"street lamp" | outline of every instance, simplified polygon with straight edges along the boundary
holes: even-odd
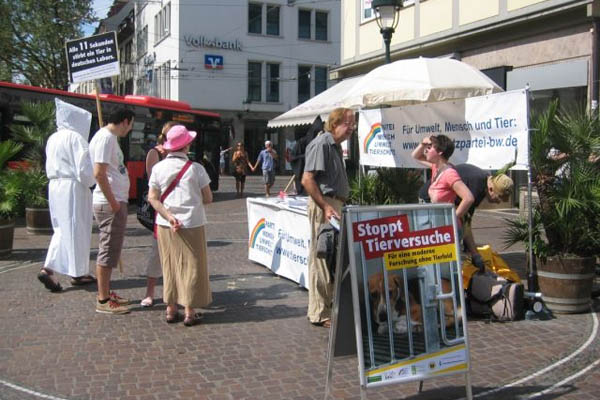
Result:
[[[399,11],[402,6],[402,0],[372,0],[372,8],[375,12],[375,17],[381,33],[383,37],[386,49],[385,50],[386,63],[391,63],[390,50],[390,44],[393,33],[394,33],[399,21]]]

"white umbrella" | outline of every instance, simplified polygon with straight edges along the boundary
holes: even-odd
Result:
[[[489,94],[503,91],[491,79],[475,68],[467,64],[456,60],[444,58],[418,58],[402,60],[381,66],[364,75],[346,94],[342,102],[344,106],[355,109],[372,107],[385,104],[395,106],[464,98]]]

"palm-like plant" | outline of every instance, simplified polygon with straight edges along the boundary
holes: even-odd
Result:
[[[360,179],[353,179],[350,184],[350,204],[357,204],[368,205],[379,204],[397,204],[416,203],[418,196],[418,190],[422,183],[421,177],[420,173],[414,170],[397,168],[377,168],[374,173],[368,174]]]
[[[25,150],[24,160],[29,163],[30,168],[20,174],[24,184],[21,195],[27,207],[37,207],[44,208],[48,206],[47,193],[48,181],[44,171],[46,158],[45,152],[45,148],[48,138],[55,130],[55,105],[51,102],[40,103],[24,102],[22,105],[21,112],[28,122],[24,124],[18,123],[11,124],[11,129],[12,137],[24,144]]]
[[[0,143],[0,218],[10,219],[16,216],[19,211],[20,199],[22,188],[22,178],[19,174],[19,172],[5,169],[6,162],[16,155],[23,148],[22,144],[8,140]]]
[[[25,124],[12,124],[10,128],[12,135],[16,141],[20,142],[26,145],[26,152],[24,158],[27,161],[36,169],[43,169],[45,165],[45,148],[48,137],[55,131],[55,105],[51,102],[37,103],[23,102],[21,114],[29,121]]]
[[[533,183],[538,191],[539,203],[536,212],[536,221],[542,225],[546,235],[547,251],[537,252],[541,247],[534,245],[534,253],[539,257],[558,255],[574,255],[584,257],[598,255],[600,247],[600,162],[598,161],[600,153],[600,122],[597,116],[589,114],[582,110],[568,111],[558,111],[557,102],[553,102],[545,112],[535,117],[533,121],[534,128],[530,137],[530,160]],[[509,231],[505,238],[509,244],[511,236],[516,237],[516,232]],[[536,231],[540,233],[540,227],[534,226],[534,241]],[[510,227],[515,230],[519,226],[518,221]],[[560,153],[560,157],[550,156],[553,152]]]

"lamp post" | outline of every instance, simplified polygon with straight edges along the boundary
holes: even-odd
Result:
[[[392,36],[399,21],[399,11],[402,6],[402,0],[373,0],[371,6],[375,13],[375,18],[385,43],[385,55],[386,63],[391,63],[390,50],[390,45]]]

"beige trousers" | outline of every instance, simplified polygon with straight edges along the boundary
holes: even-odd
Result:
[[[317,236],[320,226],[328,222],[325,218],[323,210],[309,197],[308,206],[308,216],[311,229],[311,240],[308,267],[308,281],[309,299],[307,317],[311,323],[320,323],[331,318],[331,311],[334,287],[332,278],[327,267],[325,260],[316,257]],[[341,209],[343,205],[341,201],[328,197],[324,197],[325,201],[329,204],[341,215]]]
[[[193,308],[203,307],[212,302],[212,294],[210,288],[207,264],[207,251],[204,226],[189,229],[183,228],[174,234],[168,227],[158,226],[158,243],[163,273],[163,301],[169,305],[174,303]]]

